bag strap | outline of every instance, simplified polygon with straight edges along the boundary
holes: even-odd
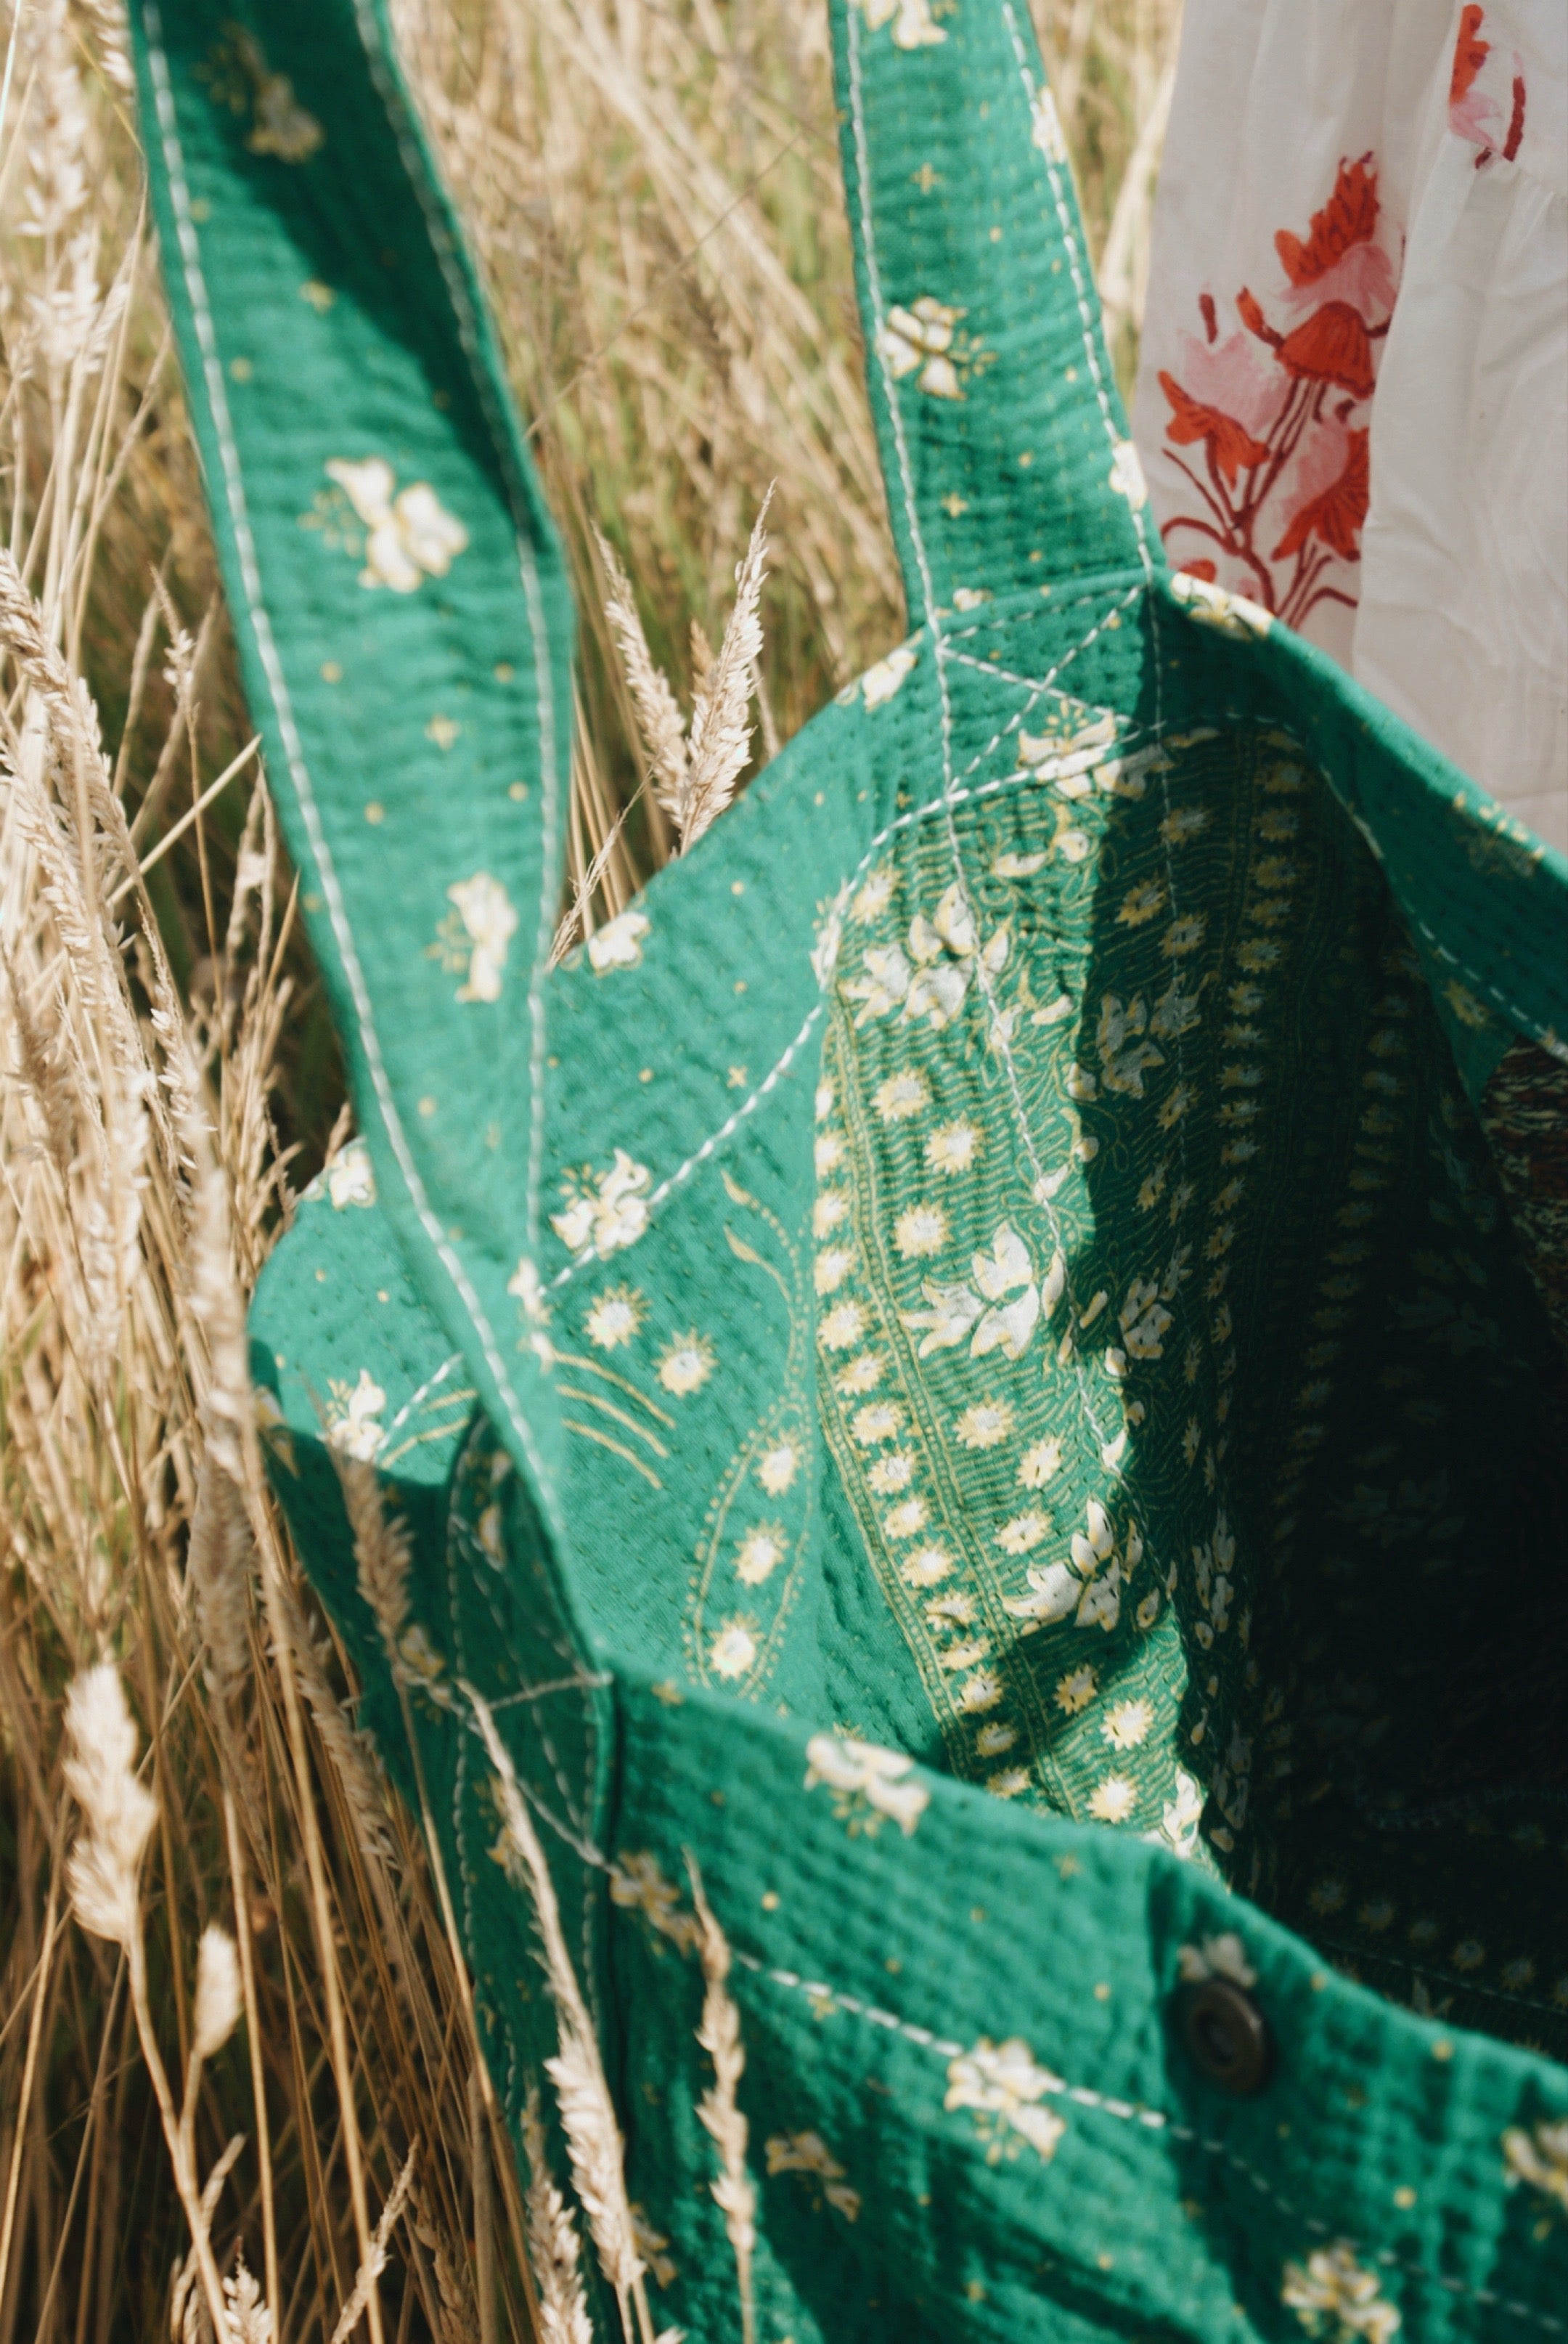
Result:
[[[866,349],[867,376],[912,625],[933,623],[968,600],[1106,571],[1164,570],[1158,535],[1145,512],[1143,480],[1103,346],[1099,305],[1060,126],[1027,12],[1018,0],[964,0],[958,9],[919,0],[831,0],[845,183]]]

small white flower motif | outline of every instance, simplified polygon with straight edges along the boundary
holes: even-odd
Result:
[[[799,1448],[791,1441],[784,1440],[777,1443],[763,1454],[757,1466],[757,1479],[769,1494],[778,1496],[788,1490],[795,1480],[801,1460]]]
[[[1185,1944],[1180,1947],[1178,1955],[1180,1975],[1186,1983],[1197,1983],[1218,1975],[1245,1989],[1257,1984],[1257,1974],[1248,1960],[1242,1941],[1235,1932],[1227,1931],[1216,1935],[1204,1937],[1199,1945]]]
[[[1136,1787],[1128,1778],[1110,1774],[1100,1783],[1091,1795],[1087,1810],[1093,1820],[1109,1824],[1119,1824],[1129,1819],[1136,1803]]]
[[[972,1404],[960,1412],[955,1422],[955,1431],[960,1441],[970,1450],[981,1450],[994,1447],[1006,1439],[1014,1425],[1014,1409],[1006,1399],[993,1399]]]
[[[608,1873],[608,1885],[611,1901],[623,1909],[639,1911],[656,1932],[675,1943],[684,1954],[695,1946],[699,1932],[695,1915],[681,1912],[678,1890],[664,1874],[656,1856],[650,1852],[621,1853]]]
[[[1193,619],[1230,637],[1241,640],[1264,638],[1271,631],[1273,618],[1265,609],[1247,598],[1181,571],[1171,577],[1171,591]]]
[[[1147,1738],[1153,1723],[1153,1708],[1146,1699],[1135,1698],[1118,1702],[1108,1713],[1101,1725],[1101,1735],[1112,1748],[1121,1752],[1140,1747]]]
[[[638,1241],[648,1227],[647,1194],[652,1179],[647,1167],[635,1162],[626,1150],[617,1147],[612,1165],[602,1175],[590,1175],[578,1183],[575,1196],[568,1183],[568,1201],[563,1212],[551,1216],[551,1226],[569,1251],[579,1254],[590,1244],[601,1259]]]
[[[656,1370],[661,1387],[676,1397],[689,1397],[700,1389],[710,1378],[717,1363],[714,1349],[708,1338],[694,1329],[672,1338],[659,1357]]]
[[[1050,86],[1042,83],[1035,95],[1032,104],[1032,141],[1050,164],[1059,167],[1067,165],[1068,152],[1065,137]]]
[[[1390,2344],[1403,2325],[1401,2312],[1383,2299],[1380,2276],[1360,2265],[1351,2246],[1343,2242],[1311,2252],[1304,2265],[1292,2261],[1284,2265],[1281,2300],[1295,2312],[1303,2329],[1329,2344]]]
[[[990,589],[973,588],[960,586],[953,591],[953,606],[960,613],[966,613],[982,606],[995,598]]]
[[[648,1304],[639,1290],[625,1284],[606,1289],[594,1301],[587,1316],[586,1329],[589,1340],[597,1348],[608,1351],[625,1345],[636,1337],[647,1316]]]
[[[905,1259],[927,1258],[940,1252],[948,1240],[949,1226],[946,1214],[937,1206],[924,1204],[909,1208],[899,1216],[894,1228],[894,1241],[900,1256]]]
[[[1049,1533],[1051,1517],[1035,1510],[1029,1510],[1007,1521],[996,1534],[994,1542],[1010,1556],[1030,1552]],[[1007,1607],[1010,1612],[1016,1608],[1010,1603]]]
[[[944,1549],[935,1544],[926,1544],[914,1551],[900,1566],[900,1575],[910,1588],[920,1589],[940,1583],[952,1570],[952,1560]]]
[[[873,1463],[868,1472],[868,1484],[874,1493],[879,1496],[891,1496],[909,1487],[913,1477],[914,1468],[912,1458],[907,1452],[896,1452]]]
[[[992,1795],[1003,1798],[1010,1798],[1018,1796],[1030,1787],[1030,1776],[1028,1768],[1015,1766],[999,1772],[987,1778],[985,1787]]]
[[[990,2141],[987,2162],[996,2162],[1008,2149],[1007,2132],[1014,2133],[1048,2162],[1066,2128],[1063,2119],[1041,2102],[1066,2088],[1060,2078],[1036,2063],[1029,2044],[1019,2036],[996,2045],[982,2036],[971,2051],[950,2062],[944,2107],[950,2111],[967,2107],[976,2112],[980,2137]]]
[[[635,967],[642,963],[642,941],[650,932],[651,923],[644,913],[633,908],[619,914],[597,930],[587,940],[587,954],[594,973],[602,975],[615,969]]]
[[[518,1301],[525,1323],[525,1334],[519,1340],[519,1348],[532,1348],[544,1364],[549,1366],[552,1357],[547,1329],[550,1314],[539,1272],[530,1257],[522,1256],[507,1287],[507,1292]]]
[[[468,964],[467,977],[455,996],[461,1003],[498,1001],[510,939],[518,926],[518,915],[499,881],[483,872],[447,887],[447,899],[453,904],[466,939]]]
[[[899,1437],[904,1425],[904,1409],[898,1401],[883,1400],[871,1403],[860,1409],[855,1417],[853,1428],[855,1438],[862,1447],[870,1447]]]
[[[767,2170],[769,2177],[782,2172],[797,2172],[821,2185],[817,2205],[825,2202],[850,2222],[857,2220],[861,2206],[860,2194],[846,2184],[845,2169],[830,2153],[820,2136],[814,2131],[772,2136],[766,2141]]]
[[[1138,450],[1131,440],[1121,440],[1115,443],[1109,480],[1113,491],[1124,497],[1134,512],[1141,511],[1148,501],[1148,490]]]
[[[1555,2122],[1540,2122],[1528,2131],[1522,2127],[1511,2127],[1502,2137],[1506,2178],[1510,2187],[1521,2184],[1540,2194],[1564,2217],[1568,2218],[1568,2117]]]
[[[839,1167],[844,1157],[844,1141],[841,1133],[832,1130],[819,1134],[814,1144],[814,1167],[819,1177],[826,1177]]]
[[[884,1527],[888,1536],[897,1541],[915,1536],[924,1528],[927,1518],[927,1510],[924,1500],[917,1497],[910,1497],[893,1508],[885,1519]]]
[[[1019,763],[1039,783],[1054,783],[1060,794],[1070,801],[1091,795],[1092,785],[1087,775],[1102,764],[1118,742],[1118,725],[1114,711],[1093,711],[1084,703],[1069,700],[1050,712],[1042,733],[1019,732]]]
[[[861,692],[865,707],[869,711],[881,706],[893,698],[918,662],[919,652],[907,645],[898,647],[865,671],[861,678]]]
[[[849,1204],[847,1195],[841,1191],[822,1191],[816,1199],[813,1207],[812,1224],[813,1236],[819,1239],[828,1237],[849,1217]]]
[[[874,1104],[882,1121],[890,1125],[904,1121],[918,1114],[930,1105],[930,1093],[925,1076],[917,1070],[906,1070],[890,1076],[879,1085],[874,1096]]]
[[[750,1623],[736,1618],[725,1623],[713,1640],[709,1654],[709,1663],[718,1676],[732,1681],[744,1676],[753,1664],[757,1654],[756,1640]]]
[[[1175,1797],[1162,1805],[1160,1826],[1142,1834],[1146,1842],[1163,1848],[1183,1861],[1191,1860],[1196,1852],[1204,1799],[1201,1784],[1181,1767],[1176,1768]]]
[[[954,400],[962,399],[963,392],[950,355],[961,310],[946,306],[929,295],[919,298],[911,307],[895,304],[890,309],[876,339],[879,352],[895,380],[917,374],[919,389],[931,396]]]
[[[1131,1283],[1119,1316],[1127,1354],[1137,1359],[1154,1359],[1162,1356],[1162,1339],[1171,1323],[1171,1315],[1160,1299],[1160,1289],[1151,1280],[1136,1278]]]
[[[896,878],[892,869],[886,867],[869,874],[852,897],[849,908],[851,916],[860,924],[869,924],[886,913],[895,893]]]
[[[933,1133],[926,1144],[925,1161],[931,1170],[950,1176],[972,1169],[980,1151],[980,1133],[975,1125],[961,1119],[943,1127]]]
[[[362,1139],[354,1139],[342,1149],[327,1167],[326,1175],[328,1196],[333,1208],[339,1211],[353,1207],[372,1207],[377,1200],[373,1169],[367,1147]]]
[[[426,576],[443,577],[469,542],[467,530],[442,505],[429,483],[415,482],[393,498],[396,473],[384,459],[330,460],[323,469],[345,493],[366,530],[365,565],[358,581],[365,589],[385,587],[405,595],[416,591]]]
[[[907,1754],[844,1736],[818,1733],[807,1743],[808,1770],[804,1784],[808,1792],[822,1783],[832,1792],[835,1815],[849,1822],[851,1832],[876,1833],[883,1817],[893,1819],[907,1838],[913,1834],[930,1801],[930,1792],[920,1781],[910,1779],[914,1763]]]
[[[826,1248],[816,1256],[813,1271],[815,1289],[819,1296],[825,1296],[837,1290],[851,1269],[855,1259],[854,1248],[848,1247],[833,1246]]]
[[[824,1315],[819,1326],[819,1339],[825,1350],[835,1351],[849,1349],[860,1341],[865,1331],[866,1315],[863,1307],[854,1300],[847,1300],[837,1304]]]
[[[981,1671],[966,1682],[959,1693],[958,1707],[966,1713],[982,1713],[999,1705],[1002,1697],[1002,1688],[998,1679],[990,1672]]]
[[[1018,1739],[1015,1727],[1000,1723],[991,1723],[980,1728],[975,1738],[976,1753],[984,1759],[1000,1755],[1012,1747]]]
[[[879,1355],[869,1353],[851,1362],[836,1379],[836,1389],[846,1398],[859,1397],[875,1389],[881,1378],[885,1363]]]
[[[904,51],[943,43],[948,35],[934,21],[928,0],[859,0],[869,30],[877,30],[893,19],[892,44]]]
[[[385,1443],[387,1435],[379,1419],[387,1403],[385,1390],[373,1380],[367,1369],[361,1369],[355,1385],[331,1379],[327,1410],[328,1445],[359,1462],[372,1461]]]
[[[900,945],[895,945],[868,948],[862,958],[862,975],[857,979],[844,981],[841,989],[845,998],[863,1004],[855,1019],[857,1031],[873,1019],[884,1016],[907,998],[911,977],[910,965]]]
[[[814,1118],[819,1122],[824,1121],[833,1111],[836,1095],[834,1086],[830,1079],[824,1078],[819,1082],[814,1096]]]
[[[777,1523],[765,1523],[753,1526],[739,1541],[736,1555],[736,1572],[744,1585],[756,1586],[763,1584],[786,1556],[788,1542],[783,1525]]]
[[[1060,1469],[1062,1461],[1061,1443],[1057,1440],[1048,1439],[1034,1443],[1025,1451],[1020,1462],[1018,1481],[1026,1489],[1039,1489],[1045,1487]]]

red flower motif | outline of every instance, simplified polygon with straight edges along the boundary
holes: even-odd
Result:
[[[1359,399],[1371,396],[1375,381],[1368,328],[1359,312],[1345,302],[1336,300],[1324,303],[1286,338],[1269,337],[1282,363],[1296,377],[1336,384]]]
[[[1462,10],[1453,58],[1449,101],[1451,107],[1457,106],[1468,95],[1491,49],[1490,44],[1476,37],[1483,19],[1483,8],[1471,0]]]
[[[1240,421],[1221,410],[1192,399],[1170,373],[1161,370],[1157,379],[1174,411],[1165,434],[1175,445],[1205,444],[1224,480],[1233,487],[1239,469],[1251,468],[1264,460],[1269,451],[1266,446],[1250,434]]]
[[[1304,243],[1288,229],[1276,232],[1275,246],[1291,283],[1297,288],[1316,284],[1354,246],[1370,242],[1375,235],[1379,210],[1377,174],[1370,152],[1352,164],[1341,160],[1334,188],[1325,207],[1312,216],[1309,236]]]
[[[1271,558],[1277,561],[1297,554],[1314,535],[1344,561],[1359,560],[1361,532],[1369,503],[1369,431],[1363,429],[1347,431],[1343,467],[1335,480],[1297,509]]]

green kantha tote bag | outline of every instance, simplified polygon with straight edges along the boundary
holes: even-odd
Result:
[[[487,2066],[528,2169],[575,2205],[582,2302],[545,2274],[549,2333],[829,2344],[1121,2338],[1525,2344],[1568,2334],[1568,868],[1326,662],[1251,607],[1165,568],[1105,360],[1060,129],[1020,0],[832,0],[843,164],[873,406],[914,631],[798,736],[700,844],[553,975],[573,658],[570,598],[479,295],[374,0],[135,0],[141,102],[163,249],[246,679],[349,1066],[362,1133],[305,1199],[255,1302],[253,1369],[279,1498],[365,1680],[364,1718],[426,1812],[472,1970]],[[409,1558],[378,1626],[363,1593],[340,1470]]]

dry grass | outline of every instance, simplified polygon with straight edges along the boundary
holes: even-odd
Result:
[[[575,2209],[532,2147],[525,2197],[475,2059],[467,1990],[418,1837],[357,1731],[344,1658],[297,1569],[260,1477],[244,1369],[243,1305],[300,1181],[341,1132],[339,1079],[236,682],[150,247],[115,0],[0,0],[0,2344],[213,2333],[249,2344],[320,2338],[587,2338],[578,2265],[597,2253],[626,2302],[640,2295],[602,2076],[562,1975],[560,2076],[586,2111]],[[486,269],[586,614],[570,900],[590,923],[617,909],[693,825],[678,781],[705,756],[725,792],[902,630],[899,591],[860,380],[821,9],[669,0],[401,0],[404,42]],[[1041,23],[1112,305],[1118,365],[1131,365],[1175,0],[1056,0]],[[732,2097],[740,2061],[717,1939],[706,1943],[714,2130],[737,2258],[748,2256],[744,2135]],[[606,601],[618,594],[674,692],[657,788]],[[750,619],[726,631],[750,534],[775,480],[759,653]],[[395,1530],[365,1514],[363,1569],[396,1586]]]

